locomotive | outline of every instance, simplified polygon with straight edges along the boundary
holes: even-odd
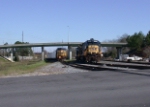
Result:
[[[64,48],[57,48],[56,53],[56,58],[57,60],[62,61],[67,58],[67,50]]]
[[[91,39],[86,41],[80,45],[76,48],[76,59],[77,61],[90,62],[96,62],[96,64],[99,60],[100,62],[100,60],[103,55],[101,49],[101,44],[98,40],[94,40],[92,37]]]

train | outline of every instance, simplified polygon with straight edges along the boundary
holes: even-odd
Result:
[[[60,61],[64,61],[67,57],[67,50],[64,48],[57,48],[56,51],[56,59]]]
[[[88,62],[90,63],[95,62],[95,63],[99,62],[103,55],[101,49],[101,44],[98,40],[94,40],[92,37],[91,39],[86,41],[80,45],[76,48],[76,59],[77,61]]]

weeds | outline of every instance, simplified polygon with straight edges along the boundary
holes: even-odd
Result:
[[[15,75],[23,74],[30,73],[34,72],[37,68],[38,69],[43,66],[47,65],[48,64],[43,61],[30,61],[16,62],[11,62],[5,61],[0,59],[0,76]]]

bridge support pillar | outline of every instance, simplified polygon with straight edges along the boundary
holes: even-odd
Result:
[[[117,59],[122,60],[121,57],[122,51],[122,47],[116,47],[117,51]]]
[[[13,62],[13,54],[14,48],[11,48],[11,50],[10,57]]]
[[[72,53],[71,46],[68,46],[68,59],[71,60],[72,60]]]
[[[41,58],[43,62],[44,60],[44,46],[42,46],[41,49],[42,53],[41,51]]]

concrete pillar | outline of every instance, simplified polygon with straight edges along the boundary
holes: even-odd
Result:
[[[68,46],[68,56],[69,58],[67,59],[72,60],[72,53],[71,46]]]
[[[42,61],[44,61],[44,47],[42,45],[41,50],[42,52],[41,53]]]
[[[13,60],[13,54],[14,48],[11,48],[11,52],[10,55],[12,62]]]
[[[122,47],[116,47],[117,51],[117,59],[123,60],[121,58],[122,51]]]

